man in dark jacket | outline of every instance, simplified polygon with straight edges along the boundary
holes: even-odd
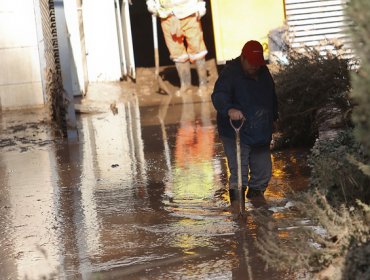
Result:
[[[230,123],[231,119],[236,127],[244,120],[240,132],[241,158],[243,198],[244,203],[246,187],[248,187],[247,198],[258,197],[262,198],[272,174],[272,167],[270,147],[274,123],[278,119],[277,100],[274,83],[271,75],[265,64],[262,45],[258,42],[252,40],[245,44],[239,57],[229,62],[224,68],[216,82],[212,96],[212,101],[217,113],[217,122],[219,135],[222,141],[227,159],[230,173],[229,182],[229,192],[231,203],[237,199],[238,188],[236,142],[235,138],[236,132]]]

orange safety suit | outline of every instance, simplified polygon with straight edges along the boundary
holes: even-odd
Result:
[[[198,0],[147,0],[147,6],[149,11],[161,18],[161,24],[167,48],[169,49],[171,59],[175,62],[180,62],[193,61],[204,58],[207,52],[203,37],[203,32],[201,24],[200,17],[204,15],[206,11],[205,2]],[[187,48],[183,42],[186,40]]]

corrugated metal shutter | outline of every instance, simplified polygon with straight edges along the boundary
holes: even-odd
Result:
[[[45,53],[46,66],[48,69],[52,69],[56,71],[60,69],[59,63],[54,62],[59,60],[56,27],[55,20],[55,16],[54,5],[53,1],[45,0],[40,0],[40,4],[42,21],[43,39],[44,37]],[[57,57],[57,59],[54,58]]]
[[[289,30],[289,37],[292,48],[299,48],[305,46],[320,46],[326,49],[332,49],[328,41],[333,41],[345,45],[345,48],[350,48],[349,44],[350,39],[345,30],[349,23],[349,21],[346,17],[344,11],[346,0],[285,0],[287,22]]]

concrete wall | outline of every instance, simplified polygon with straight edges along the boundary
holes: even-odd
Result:
[[[42,106],[44,103],[41,79],[40,70],[40,64],[37,40],[34,7],[34,2],[30,0],[0,0],[0,91],[0,106],[1,110],[8,109],[25,108],[29,107]]]

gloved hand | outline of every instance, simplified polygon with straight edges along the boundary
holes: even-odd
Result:
[[[146,2],[148,11],[154,15],[158,16],[158,9],[157,2],[153,0],[147,0]]]
[[[206,13],[206,3],[203,1],[199,1],[197,5],[198,6],[198,10],[197,15],[198,19],[199,19],[205,15]]]

